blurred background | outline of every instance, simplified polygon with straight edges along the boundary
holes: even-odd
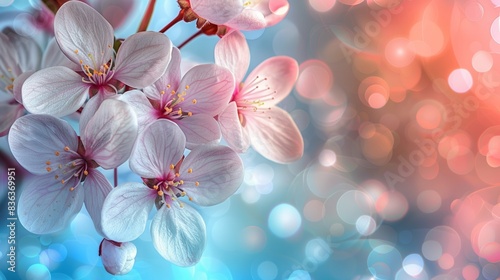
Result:
[[[233,279],[282,279],[299,280],[322,279],[467,279],[500,279],[500,13],[500,0],[289,0],[290,10],[285,20],[269,29],[245,33],[251,50],[251,69],[267,58],[278,55],[292,56],[300,63],[300,74],[293,92],[279,105],[290,113],[304,136],[305,152],[302,159],[289,165],[274,164],[251,150],[241,155],[245,166],[245,181],[236,194],[220,205],[199,209],[207,224],[207,245],[201,261],[194,267],[180,268],[163,259],[152,246],[149,229],[135,241],[138,251],[134,268],[127,276],[114,276],[107,274],[97,253],[101,237],[97,235],[85,208],[74,220],[68,229],[57,234],[40,236],[31,234],[18,225],[16,234],[17,274],[6,271],[8,227],[0,226],[0,279]],[[0,27],[12,26],[18,33],[35,37],[43,48],[49,37],[38,28],[47,23],[40,14],[41,4],[35,0],[0,0]],[[93,3],[108,20],[117,26],[116,37],[125,38],[136,31],[148,1],[121,0],[97,1]],[[17,167],[17,197],[28,177],[13,160],[4,137],[0,141],[2,156],[0,177],[1,219],[7,225],[6,171],[8,167]],[[213,50],[218,37],[198,37],[181,50],[185,68],[198,63],[213,63]],[[158,1],[148,30],[158,31],[179,13],[176,1]],[[181,22],[166,33],[176,46],[196,32],[194,24]],[[124,164],[119,170],[121,183],[140,180]]]

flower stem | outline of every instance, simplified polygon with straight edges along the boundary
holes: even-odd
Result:
[[[178,49],[180,49],[190,42],[197,37],[202,34],[203,34],[203,30],[200,29],[199,31],[194,34],[178,46]]]
[[[163,33],[165,32],[173,26],[182,20],[184,16],[184,10],[182,9],[176,17],[169,23],[158,32]]]
[[[147,31],[146,30],[147,28],[151,19],[153,13],[156,0],[149,0],[149,1],[148,5],[141,22],[137,32]]]
[[[118,172],[117,168],[114,168],[114,187],[117,187],[118,183]]]

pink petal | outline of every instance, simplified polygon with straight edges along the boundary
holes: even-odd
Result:
[[[156,111],[152,106],[150,102],[144,93],[138,90],[133,90],[126,92],[119,97],[120,99],[130,105],[134,111],[137,117],[139,133],[141,133],[146,126],[150,124],[158,118],[155,115]]]
[[[265,28],[267,24],[266,20],[261,12],[251,9],[244,9],[240,14],[226,23],[227,26],[237,30],[256,30],[260,29]]]
[[[117,167],[126,161],[129,157],[137,135],[138,124],[135,114],[130,106],[125,102],[113,99],[105,99],[102,103],[94,116],[90,119],[81,136],[82,141],[86,150],[86,155],[95,161],[105,169],[111,169]]]
[[[243,129],[240,122],[236,102],[231,102],[222,113],[219,114],[218,119],[220,125],[220,129],[223,137],[226,141],[229,146],[238,153],[242,153],[246,151],[250,145],[249,140],[243,133]]]
[[[42,55],[41,50],[36,41],[29,37],[24,36],[17,34],[12,28],[8,28],[3,31],[9,38],[14,47],[13,51],[17,52],[17,60],[22,72],[35,71],[39,69]]]
[[[79,65],[81,60],[83,65],[87,65],[93,69],[98,69],[110,60],[113,54],[114,34],[111,26],[101,15],[87,4],[77,1],[70,1],[62,5],[55,16],[54,23],[54,27],[55,37],[62,51],[70,60]]]
[[[205,246],[206,236],[206,229],[205,224],[200,214],[190,206],[185,204],[181,209],[177,203],[173,203],[170,208],[163,206],[159,209],[152,221],[151,226],[151,232],[153,244],[155,248],[162,257],[176,265],[185,267],[194,265],[200,260]]]
[[[85,128],[90,120],[95,114],[104,100],[104,95],[100,94],[96,94],[96,95],[89,99],[85,105],[80,116],[79,125],[79,134],[82,135],[84,134]]]
[[[49,114],[58,117],[66,116],[78,110],[84,103],[88,95],[89,85],[82,82],[82,77],[68,68],[61,66],[55,66],[38,71],[29,77],[24,83],[22,90],[22,94],[23,104],[30,113],[37,114]]]
[[[178,126],[179,126],[186,137],[186,148],[191,149],[199,144],[218,143],[220,140],[221,134],[219,126],[216,120],[211,116],[203,114],[197,114],[190,117],[186,117],[180,120],[175,121]]]
[[[237,85],[242,81],[248,69],[250,62],[250,51],[246,40],[244,36],[240,31],[234,31],[222,37],[215,47],[215,60],[216,64],[220,65],[227,68],[234,74]]]
[[[24,109],[22,105],[18,104],[8,104],[7,102],[3,102],[1,103],[0,104],[0,137],[7,135],[12,125],[19,117],[23,115],[24,111]]]
[[[268,12],[263,12],[264,15],[267,23],[267,27],[273,26],[283,20],[288,13],[289,9],[289,4],[287,0],[272,0],[268,1],[262,1],[259,5],[260,8],[266,2],[270,2],[267,5]],[[264,10],[264,7],[263,9],[260,10]]]
[[[303,140],[299,130],[289,114],[281,108],[275,107],[264,113],[258,112],[245,114],[246,124],[244,128],[250,136],[252,147],[263,156],[270,160],[280,163],[286,163],[294,161],[302,157],[304,146]]]
[[[161,100],[161,91],[165,91],[165,93],[169,93],[173,90],[177,89],[179,85],[181,77],[181,71],[180,67],[181,61],[181,55],[179,49],[173,46],[172,50],[171,59],[165,72],[154,84],[143,89],[143,90],[147,97],[153,100]]]
[[[54,66],[64,66],[69,68],[75,71],[82,71],[81,64],[76,64],[66,57],[62,51],[56,41],[53,37],[49,42],[43,56],[41,65],[42,69]]]
[[[175,109],[179,107],[185,112],[191,112],[194,114],[206,114],[211,116],[215,116],[221,112],[228,104],[235,87],[234,82],[234,78],[231,72],[224,67],[213,64],[197,65],[192,68],[186,73],[182,79],[177,93],[183,95],[185,101],[177,105]]]
[[[82,207],[84,194],[82,187],[77,187],[71,192],[68,186],[73,186],[78,182],[78,178],[72,178],[64,185],[59,181],[51,174],[41,176],[37,176],[29,183],[24,186],[18,202],[18,213],[19,219],[24,228],[35,234],[47,234],[57,232],[66,228]]]
[[[171,164],[176,164],[181,158],[184,152],[186,140],[184,135],[179,127],[174,123],[165,119],[160,119],[150,124],[139,136],[137,140],[133,151],[129,161],[131,170],[143,178],[163,178],[169,173]]]
[[[110,0],[102,1],[98,0],[91,4],[99,13],[103,15],[106,19],[115,29],[122,26],[125,22],[126,19],[130,16],[132,11],[134,11],[136,4],[136,0]]]
[[[277,56],[268,59],[263,62],[252,71],[246,79],[244,85],[237,98],[241,100],[258,101],[265,103],[261,106],[269,107],[273,106],[285,98],[291,91],[298,77],[299,68],[297,63],[293,58],[284,56]]]
[[[184,182],[182,186],[183,190],[193,199],[193,202],[203,206],[215,205],[224,201],[238,189],[243,180],[243,167],[241,159],[233,150],[225,146],[203,145],[195,148],[191,152],[185,159],[181,166],[179,173]],[[191,174],[187,169],[191,169]],[[195,185],[198,181],[198,186]]]
[[[64,165],[70,161],[68,153],[64,152],[64,147],[69,147],[71,151],[76,151],[78,147],[77,135],[73,129],[67,122],[48,115],[27,115],[20,118],[12,125],[8,139],[10,148],[15,158],[25,169],[34,174],[47,174],[47,167],[51,167],[54,171],[60,163]]]
[[[101,217],[102,207],[105,199],[109,193],[112,189],[112,186],[102,173],[94,169],[90,169],[89,173],[84,182],[82,187],[84,188],[85,192],[84,200],[85,206],[94,224],[96,231],[103,236],[101,222]]]
[[[169,39],[163,34],[155,32],[141,32],[133,35],[125,40],[118,51],[116,59],[115,74],[114,78],[132,87],[139,88],[143,88],[151,85],[163,75],[170,61],[172,45]]]
[[[128,183],[114,188],[108,195],[105,200],[102,209],[102,214],[101,218],[102,226],[102,232],[106,238],[119,242],[127,242],[135,239],[143,233],[147,222],[149,213],[155,202],[157,195],[156,191],[138,183]]]
[[[242,12],[243,8],[242,1],[226,0],[191,0],[190,3],[192,10],[199,16],[205,19],[214,24],[221,25],[227,22]]]

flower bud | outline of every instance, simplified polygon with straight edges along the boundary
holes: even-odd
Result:
[[[133,243],[127,242],[121,243],[105,239],[102,240],[100,253],[102,262],[107,272],[114,275],[120,275],[127,274],[132,269],[134,264],[137,251],[136,247]]]

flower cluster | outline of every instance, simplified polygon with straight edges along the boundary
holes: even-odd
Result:
[[[123,40],[115,40],[113,26],[100,14],[84,2],[70,1],[62,5],[55,14],[53,27],[54,37],[43,53],[34,40],[7,29],[0,33],[0,82],[9,96],[0,100],[0,136],[8,135],[9,146],[16,160],[35,177],[24,189],[20,197],[18,212],[20,221],[25,228],[35,234],[53,233],[65,229],[84,205],[93,221],[96,230],[103,238],[99,251],[106,270],[113,274],[124,274],[132,269],[137,249],[131,242],[145,231],[151,208],[158,209],[151,223],[152,243],[161,256],[179,266],[192,266],[200,260],[206,240],[205,224],[201,216],[191,205],[209,206],[221,203],[236,192],[243,180],[243,165],[238,153],[243,153],[251,146],[264,157],[279,163],[291,162],[301,157],[303,152],[303,140],[297,127],[287,112],[275,106],[289,94],[298,76],[298,63],[289,57],[272,57],[260,64],[244,79],[250,64],[250,52],[244,36],[238,30],[258,29],[277,23],[287,14],[288,4],[285,0],[275,7],[268,0],[259,2],[178,0],[185,21],[197,20],[200,30],[206,30],[207,26],[216,26],[222,38],[215,48],[215,63],[196,65],[183,74],[181,70],[182,58],[180,48],[174,47],[166,35],[158,32],[140,31]],[[128,161],[138,180],[113,187],[100,170],[114,169]],[[78,117],[78,134],[66,116]],[[228,146],[219,144],[222,137]]]

